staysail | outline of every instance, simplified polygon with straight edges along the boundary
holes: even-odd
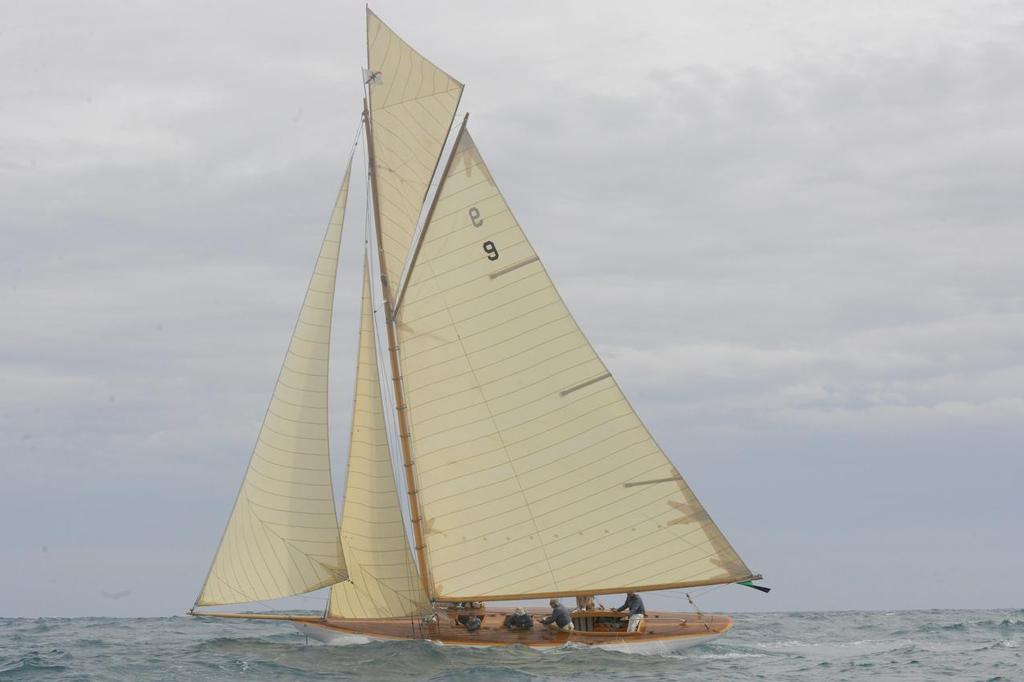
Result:
[[[391,288],[397,284],[420,216],[421,209],[463,90],[463,85],[428,61],[399,37],[367,8],[369,113],[373,161],[372,172],[376,178],[381,237],[386,271],[391,279]]]
[[[347,575],[339,535],[330,468],[328,440],[328,369],[332,315],[338,255],[351,169],[350,160],[288,349],[287,353],[230,519],[196,606],[268,600],[307,592],[345,580]]]
[[[467,130],[462,130],[411,269],[397,319],[402,374],[411,424],[414,463],[434,599],[505,599],[679,587],[732,582],[750,578],[751,574],[638,417],[609,372],[574,321],[498,189]]]
[[[399,496],[389,452],[378,367],[368,267],[364,267],[362,307],[350,446],[341,523],[341,540],[349,575],[348,580],[332,586],[327,616],[346,618],[386,618],[418,615],[429,610],[429,602],[423,591],[406,536]]]

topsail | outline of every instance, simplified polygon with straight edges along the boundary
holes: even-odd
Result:
[[[406,259],[423,203],[463,90],[463,85],[427,60],[398,36],[367,8],[368,54],[368,81],[370,133],[374,155],[372,172],[377,178],[377,200],[385,271],[390,275],[392,288],[396,285]]]

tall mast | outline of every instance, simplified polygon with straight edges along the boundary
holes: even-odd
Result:
[[[367,142],[368,168],[377,246],[377,255],[385,312],[385,319],[394,403],[396,407],[399,435],[399,441],[410,504],[410,513],[414,536],[414,547],[422,585],[429,599],[433,599],[425,551],[425,543],[422,526],[422,515],[417,492],[410,446],[410,436],[400,368],[391,289],[383,245],[372,128],[368,102],[364,97],[364,117]]]

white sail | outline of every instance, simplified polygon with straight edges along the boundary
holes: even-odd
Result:
[[[386,618],[418,615],[430,609],[406,537],[399,496],[389,453],[377,359],[368,267],[364,269],[363,296],[351,434],[341,525],[341,540],[349,574],[348,580],[331,587],[328,616],[348,618]]]
[[[391,288],[397,285],[419,218],[424,199],[461,96],[463,85],[424,58],[367,9],[370,130],[374,153],[374,172],[377,182],[381,240],[384,253],[384,267],[390,278]]]
[[[677,587],[732,582],[752,576],[673,465],[652,438],[576,324],[501,195],[467,131],[463,130],[410,274],[398,318],[401,365],[411,426],[416,481],[426,532],[427,559],[435,598],[451,600],[517,598]]]
[[[349,163],[292,337],[237,500],[206,581],[196,602],[198,606],[268,600],[311,591],[344,580],[347,575],[339,537],[329,460],[328,433],[328,367],[336,270],[351,168]]]

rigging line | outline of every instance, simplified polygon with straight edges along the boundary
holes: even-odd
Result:
[[[375,339],[377,338],[376,315],[383,307],[383,300],[378,308],[373,306],[373,288],[378,280],[374,278],[374,259],[370,257],[371,241],[371,221],[372,203],[369,175],[370,171],[368,153],[368,145],[363,145],[363,176],[365,181],[364,204],[364,242],[368,263],[368,267],[371,279],[371,307],[374,317],[374,331]],[[365,128],[366,122],[364,117],[363,125]],[[381,353],[377,352],[378,358]],[[378,343],[378,352],[380,347]]]
[[[688,591],[691,595],[703,597],[710,593],[735,583],[722,583],[722,584],[689,589]],[[653,591],[651,593],[664,597],[681,601],[688,601],[688,597],[671,592],[661,591]]]
[[[409,548],[405,525],[404,514],[402,523],[403,541],[403,546],[405,558],[405,573],[408,597],[411,603],[419,600],[415,597],[418,588],[419,578],[418,572],[413,566],[413,555]],[[391,423],[392,433],[396,434],[396,439],[389,441],[388,452],[393,474],[396,470],[397,457],[390,447],[390,442],[398,442],[401,430],[397,420],[397,407],[394,402],[394,394],[381,390],[382,398],[387,401],[387,407],[385,415]],[[394,476],[396,494],[398,498],[399,512],[402,512],[402,499],[408,499],[407,496],[398,495],[398,489],[400,476]],[[410,607],[410,623],[414,636],[416,636],[416,622],[415,617]],[[410,518],[414,512],[410,503],[409,510]],[[404,467],[404,457],[399,465]]]
[[[349,163],[353,160],[356,149],[362,136],[363,129],[365,125],[365,121],[360,114],[360,122],[355,133],[347,162]]]
[[[378,377],[381,387],[379,392],[382,404],[388,447],[389,461],[391,462],[393,475],[395,470],[395,459],[391,444],[397,442],[394,435],[399,431],[395,423],[396,413],[393,396],[391,392],[384,390],[385,382],[389,380],[386,363],[382,363],[382,356],[380,349],[386,347],[382,339],[376,315],[382,310],[383,302],[380,307],[373,309],[373,330]],[[374,281],[379,281],[379,268],[375,275],[374,270],[374,259],[368,257],[368,266],[370,270],[371,284],[371,289]],[[371,307],[372,309],[372,294],[371,290]]]
[[[399,494],[396,461],[396,454],[391,445],[397,441],[399,429],[396,423],[397,413],[393,394],[383,389],[384,384],[382,381],[379,393],[383,409],[383,419],[385,424],[387,451],[396,493],[399,513],[402,517],[402,535],[405,570],[407,585],[407,599],[411,602],[419,601],[415,596],[418,576],[412,566],[412,555],[409,550],[402,504],[403,497]],[[379,350],[383,347],[381,334],[377,321],[377,315],[383,306],[374,308],[372,304],[372,287],[374,282],[379,282],[379,264],[376,264],[378,271],[374,277],[374,259],[368,255],[367,262],[371,278],[371,318],[375,349],[376,366],[378,381],[389,379],[386,365],[382,363]],[[366,229],[365,239],[368,252],[372,247],[369,227],[370,219],[369,191],[367,192]],[[416,636],[415,615],[410,612],[410,624],[414,637]]]

